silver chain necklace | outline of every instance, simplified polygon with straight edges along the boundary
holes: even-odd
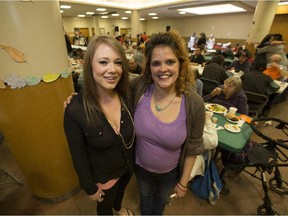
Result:
[[[167,105],[162,108],[157,104],[157,98],[155,93],[154,92],[155,104],[155,110],[158,112],[160,112],[164,110],[169,107],[169,104],[170,106],[176,96],[176,93],[171,100]]]

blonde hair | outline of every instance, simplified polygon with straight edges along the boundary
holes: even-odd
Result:
[[[225,84],[233,86],[235,89],[234,88],[234,93],[235,93],[238,92],[236,93],[240,92],[240,91],[242,87],[242,82],[241,78],[237,77],[233,77],[235,76],[231,77],[230,77],[225,80],[224,83]]]

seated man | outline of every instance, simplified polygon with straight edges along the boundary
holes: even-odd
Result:
[[[128,65],[129,63],[129,72],[133,74],[141,74],[142,70],[141,66],[138,64],[137,63],[135,58],[134,57],[133,55],[129,60]]]
[[[202,51],[203,49],[199,47],[198,47],[196,48],[195,49],[195,54],[191,55],[190,60],[190,62],[195,63],[201,64],[202,65],[205,61],[203,54],[202,56]]]
[[[271,84],[273,81],[273,79],[269,76],[265,74],[260,71],[252,71],[252,72],[244,74],[241,76],[242,84],[242,88],[244,91],[248,91],[256,93],[261,94],[268,96],[274,93],[278,90],[275,88],[274,92],[268,91],[272,85]]]
[[[232,62],[227,68],[228,72],[230,70],[235,70],[235,72],[244,71],[242,72],[246,73],[250,72],[252,64],[248,61],[251,56],[249,50],[245,49],[241,52],[239,59]]]
[[[226,79],[228,78],[228,74],[227,74],[225,69],[223,66],[225,59],[222,55],[216,55],[211,59],[209,64],[207,63],[204,69],[201,77],[208,79],[214,80],[218,82],[219,84],[223,84]]]

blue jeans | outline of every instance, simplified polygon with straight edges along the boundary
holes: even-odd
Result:
[[[162,174],[152,173],[137,165],[136,164],[135,173],[138,182],[140,193],[140,207],[142,215],[162,215],[167,201],[173,190],[176,184],[179,177],[178,168],[174,168],[174,169],[167,173]]]

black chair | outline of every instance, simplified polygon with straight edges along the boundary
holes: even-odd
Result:
[[[244,91],[244,92],[246,95],[248,100],[249,112],[249,116],[254,117],[256,118],[262,114],[264,108],[267,103],[269,98],[265,95],[252,92],[248,91]]]
[[[215,80],[209,79],[202,77],[200,79],[203,83],[203,96],[207,95],[208,94],[214,89],[219,86],[218,82]]]

